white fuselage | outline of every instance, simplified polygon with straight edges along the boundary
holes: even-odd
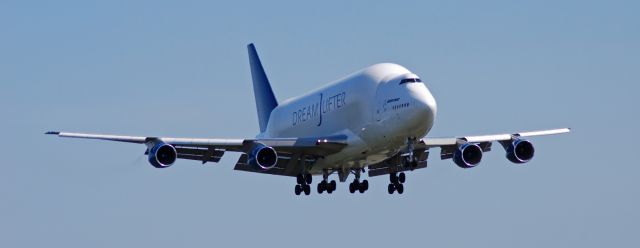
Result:
[[[423,82],[412,82],[400,83],[402,79],[413,79],[419,77],[402,66],[389,63],[384,63],[371,66],[304,95],[284,101],[272,111],[266,130],[258,136],[264,138],[313,137],[318,137],[342,134],[348,137],[348,146],[341,152],[321,158],[316,162],[310,172],[316,174],[327,168],[358,168],[379,162],[395,154],[406,145],[407,138],[412,137],[420,138],[426,135],[433,125],[437,109],[435,100]]]

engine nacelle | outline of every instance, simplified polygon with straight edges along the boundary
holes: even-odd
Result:
[[[274,148],[265,145],[259,142],[255,142],[248,156],[248,163],[261,169],[266,170],[270,169],[276,166],[278,158],[277,153]]]
[[[156,143],[149,151],[148,160],[150,164],[157,168],[166,168],[172,165],[176,161],[177,157],[177,152],[175,148],[171,145],[164,143]]]
[[[531,142],[526,140],[516,139],[509,144],[505,146],[506,156],[511,162],[520,164],[521,163],[525,163],[529,161],[533,158],[535,150]]]
[[[454,153],[453,160],[459,167],[464,168],[470,168],[474,167],[479,164],[482,158],[483,152],[480,146],[476,144],[468,143],[460,145]]]

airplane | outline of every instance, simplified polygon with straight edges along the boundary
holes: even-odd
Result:
[[[254,45],[247,45],[260,133],[253,138],[234,139],[184,138],[109,135],[51,131],[44,134],[73,138],[92,139],[144,144],[149,163],[156,168],[168,168],[179,159],[218,163],[226,152],[237,152],[241,154],[233,170],[293,177],[297,178],[293,193],[310,195],[313,175],[321,175],[322,179],[317,185],[317,192],[331,194],[337,189],[336,180],[329,181],[329,176],[336,173],[340,182],[346,182],[351,174],[355,177],[349,185],[349,193],[363,193],[369,189],[369,180],[360,180],[367,171],[369,177],[389,175],[388,193],[404,194],[405,172],[427,167],[427,161],[431,148],[440,148],[440,159],[450,159],[461,168],[473,168],[480,163],[484,153],[491,150],[493,141],[499,143],[505,150],[507,160],[517,164],[526,163],[533,158],[535,150],[533,144],[525,138],[571,132],[569,128],[489,135],[435,138],[426,136],[433,127],[437,112],[437,104],[426,83],[417,75],[400,65],[391,63],[380,63],[365,68],[303,95],[280,102],[277,101]]]

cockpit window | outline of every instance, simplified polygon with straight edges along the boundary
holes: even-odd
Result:
[[[409,83],[418,82],[422,82],[421,79],[417,78],[409,78],[405,79],[402,79],[399,84]]]

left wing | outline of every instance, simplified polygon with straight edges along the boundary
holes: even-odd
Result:
[[[70,138],[93,139],[141,144],[147,145],[146,155],[150,155],[149,160],[154,166],[161,168],[170,166],[177,159],[185,159],[201,161],[202,163],[211,162],[219,162],[226,151],[239,152],[243,153],[237,163],[235,169],[239,170],[280,175],[294,176],[302,170],[301,163],[341,151],[347,144],[347,136],[339,135],[324,137],[253,139],[211,139],[189,138],[153,137],[111,135],[82,133],[60,132],[47,132],[46,134]],[[252,157],[255,149],[272,148],[277,157],[273,165],[264,165],[267,169],[252,164]],[[162,163],[162,151],[170,152],[175,150],[175,158],[165,161],[171,163]],[[165,150],[160,149],[168,144]]]
[[[472,136],[433,138],[427,137],[423,138],[416,142],[411,149],[407,146],[406,153],[397,155],[369,167],[369,176],[377,176],[397,172],[422,168],[426,167],[430,148],[440,147],[440,159],[453,159],[456,164],[463,168],[469,168],[474,167],[481,161],[483,152],[491,151],[492,142],[499,142],[505,149],[509,160],[515,163],[525,163],[532,159],[534,154],[534,149],[532,143],[523,138],[539,136],[561,134],[570,132],[569,128],[534,131],[523,132],[508,134],[500,134]],[[408,161],[409,150],[413,156],[415,161]]]
[[[570,132],[570,128],[560,128],[562,129],[557,129],[534,131],[523,132],[510,134],[495,134],[491,135],[471,136],[455,137],[433,138],[424,138],[419,142],[420,146],[428,148],[433,147],[440,147],[456,145],[462,142],[480,143],[496,141],[507,141],[511,140],[515,138],[522,138],[538,136],[560,134],[566,133]]]
[[[509,134],[496,134],[490,135],[470,136],[447,138],[422,138],[416,147],[428,149],[434,147],[440,147],[441,151],[440,155],[442,159],[446,159],[453,158],[457,150],[468,144],[477,145],[481,150],[481,152],[486,152],[491,151],[492,143],[495,142],[499,142],[506,149],[516,141],[520,142],[524,140],[523,138],[548,135],[561,134],[570,132],[570,128],[564,128],[560,129],[556,129],[524,132]],[[518,163],[524,163],[532,158],[523,159]],[[533,149],[531,152],[531,158],[533,155]],[[476,166],[470,164],[469,167]]]

